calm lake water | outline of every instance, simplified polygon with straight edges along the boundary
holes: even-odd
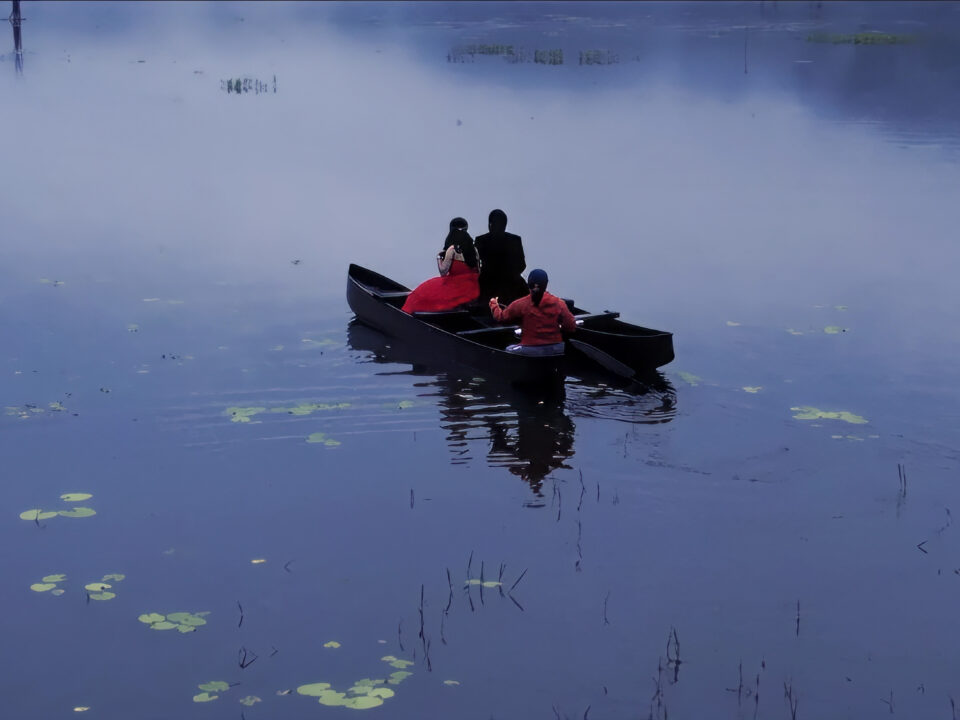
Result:
[[[949,717],[960,694],[956,624],[960,587],[960,527],[954,527],[960,447],[960,292],[957,288],[960,164],[960,4],[745,3],[741,4],[91,4],[23,3],[23,74],[16,73],[11,39],[0,62],[0,134],[5,140],[0,203],[0,427],[4,500],[0,522],[4,716],[20,718],[298,718],[347,716],[353,710],[316,703],[341,699],[388,718],[782,718]],[[450,217],[464,215],[478,234],[491,208],[503,207],[531,265],[549,270],[552,290],[591,310],[618,309],[626,320],[674,332],[677,357],[647,394],[574,378],[561,398],[543,399],[501,387],[492,377],[411,363],[392,341],[353,323],[344,295],[347,264],[357,262],[412,286],[430,275]],[[853,44],[856,34],[887,33],[897,43]]]

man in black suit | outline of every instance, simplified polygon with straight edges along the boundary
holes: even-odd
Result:
[[[473,241],[481,263],[479,282],[481,299],[499,297],[499,301],[505,305],[529,293],[529,289],[521,274],[526,268],[521,236],[506,232],[507,216],[501,209],[490,211],[488,224],[489,232],[478,237]]]

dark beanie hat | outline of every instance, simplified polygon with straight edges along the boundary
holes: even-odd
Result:
[[[451,220],[450,225],[450,229],[467,230],[468,228],[468,223],[464,218],[460,217],[456,217]]]
[[[529,288],[535,285],[538,285],[545,290],[547,286],[548,276],[544,270],[540,269],[535,269],[529,272],[527,283]]]

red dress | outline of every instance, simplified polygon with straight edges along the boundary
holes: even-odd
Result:
[[[475,268],[471,268],[463,261],[453,260],[447,275],[429,279],[422,283],[410,293],[402,309],[409,313],[424,311],[438,311],[449,310],[476,299],[479,295],[479,273]]]

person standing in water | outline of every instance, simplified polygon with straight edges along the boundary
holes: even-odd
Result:
[[[548,275],[543,269],[534,269],[529,274],[527,282],[530,294],[512,302],[505,308],[501,308],[498,297],[492,297],[489,301],[489,306],[495,320],[499,322],[519,322],[521,331],[521,344],[507,346],[506,351],[526,355],[558,355],[564,353],[563,331],[571,333],[576,331],[576,320],[563,300],[547,292]]]
[[[489,213],[488,226],[489,232],[475,238],[475,245],[480,261],[480,297],[500,297],[507,306],[515,300],[528,294],[528,288],[522,276],[526,266],[521,236],[506,232],[507,217],[503,210],[495,209]]]

